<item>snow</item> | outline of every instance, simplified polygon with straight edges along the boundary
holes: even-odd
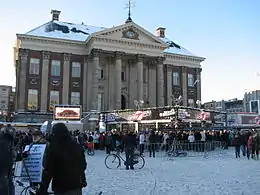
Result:
[[[169,45],[169,48],[165,49],[164,52],[166,53],[170,53],[184,55],[193,56],[197,56],[193,54],[184,48],[175,43],[169,39],[165,37],[164,38],[158,37],[159,38],[163,41]]]
[[[88,185],[84,190],[84,195],[97,195],[101,190],[103,195],[158,195],[162,194],[167,195],[237,195],[255,195],[260,194],[259,186],[260,172],[260,161],[248,160],[243,156],[239,159],[234,158],[234,150],[232,147],[227,153],[212,155],[207,158],[199,157],[181,157],[170,160],[165,157],[159,157],[153,158],[145,157],[146,163],[145,167],[140,170],[126,170],[122,167],[116,170],[111,170],[106,168],[104,163],[105,155],[104,151],[97,151],[94,156],[86,156],[88,164],[88,167],[86,173]]]
[[[51,21],[38,27],[24,34],[26,35],[42,37],[51,38],[62,39],[66,40],[75,41],[85,42],[89,36],[93,33],[101,31],[106,29],[107,28],[93,26],[82,24],[75,24],[66,22],[56,21]],[[196,56],[184,48],[174,43],[174,42],[167,38],[163,38],[157,37],[159,38],[170,46],[166,49],[164,51],[165,53],[176,54],[191,56]]]
[[[37,36],[41,37],[54,38],[69,40],[76,41],[80,41],[85,42],[89,35],[93,33],[104,30],[106,28],[101,27],[97,27],[83,24],[75,24],[66,22],[56,21],[51,21],[33,30],[26,33],[26,35]],[[60,26],[64,28],[60,30],[56,28]],[[76,30],[78,32],[75,32],[75,28]]]

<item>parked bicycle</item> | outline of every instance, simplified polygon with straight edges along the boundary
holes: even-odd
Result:
[[[116,153],[108,154],[105,159],[105,166],[109,169],[116,169],[120,167],[121,167],[123,161],[123,165],[125,165],[126,161],[122,156],[121,153],[121,151],[118,147],[116,150]],[[144,160],[143,156],[142,156],[138,153],[134,153],[132,158],[134,166],[138,169],[142,169],[143,168],[145,164],[145,160]]]

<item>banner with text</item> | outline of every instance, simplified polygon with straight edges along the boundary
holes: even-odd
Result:
[[[21,178],[22,182],[28,182],[30,178],[32,183],[33,182],[40,183],[42,179],[42,176],[43,166],[42,166],[44,154],[46,146],[46,144],[35,144],[31,146],[28,145],[26,146],[24,151],[29,151],[29,156],[23,161],[25,162],[21,162]]]

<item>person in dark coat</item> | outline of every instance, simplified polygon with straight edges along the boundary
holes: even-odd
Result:
[[[151,158],[151,156],[155,157],[155,153],[156,147],[157,137],[154,131],[151,131],[151,132],[148,138],[149,139],[149,143],[148,147],[149,151],[149,155]]]
[[[76,143],[70,135],[69,131],[64,123],[58,123],[53,126],[52,131],[53,135],[51,143],[50,143],[48,152],[45,157],[45,164],[43,172],[42,180],[39,191],[38,190],[37,195],[46,195],[51,179],[52,181],[52,189],[55,195],[82,195],[82,188],[87,186],[85,172],[87,165],[83,149],[80,145]]]
[[[128,133],[128,134],[124,136],[122,141],[123,141],[125,148],[126,161],[125,164],[127,170],[129,170],[129,166],[133,171],[134,167],[134,161],[133,163],[134,159],[133,158],[134,154],[134,150],[136,146],[137,141],[136,139],[136,135],[131,131],[129,132]]]
[[[1,132],[0,139],[0,194],[3,195],[14,195],[14,186],[12,180],[12,174],[13,156],[12,145],[13,137],[7,132]]]
[[[235,148],[235,152],[236,158],[240,158],[240,153],[241,139],[239,134],[237,133],[232,141],[232,144]]]
[[[113,142],[112,137],[111,131],[110,133],[109,131],[105,137],[105,141],[106,153],[109,154],[110,154],[110,153],[112,149],[112,140]]]

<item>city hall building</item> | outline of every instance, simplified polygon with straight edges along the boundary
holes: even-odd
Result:
[[[201,99],[201,62],[206,59],[195,55],[166,37],[165,28],[158,28],[155,35],[132,21],[130,17],[123,25],[110,28],[97,27],[84,24],[76,24],[59,21],[60,11],[52,10],[52,20],[24,34],[17,34],[17,40],[15,48],[16,84],[16,112],[52,112],[55,104],[74,105],[82,105],[83,112],[94,110],[107,110],[137,108],[136,102],[140,102],[142,107],[150,107],[170,105],[174,104],[175,99],[181,96],[183,105],[194,105],[196,101]]]

